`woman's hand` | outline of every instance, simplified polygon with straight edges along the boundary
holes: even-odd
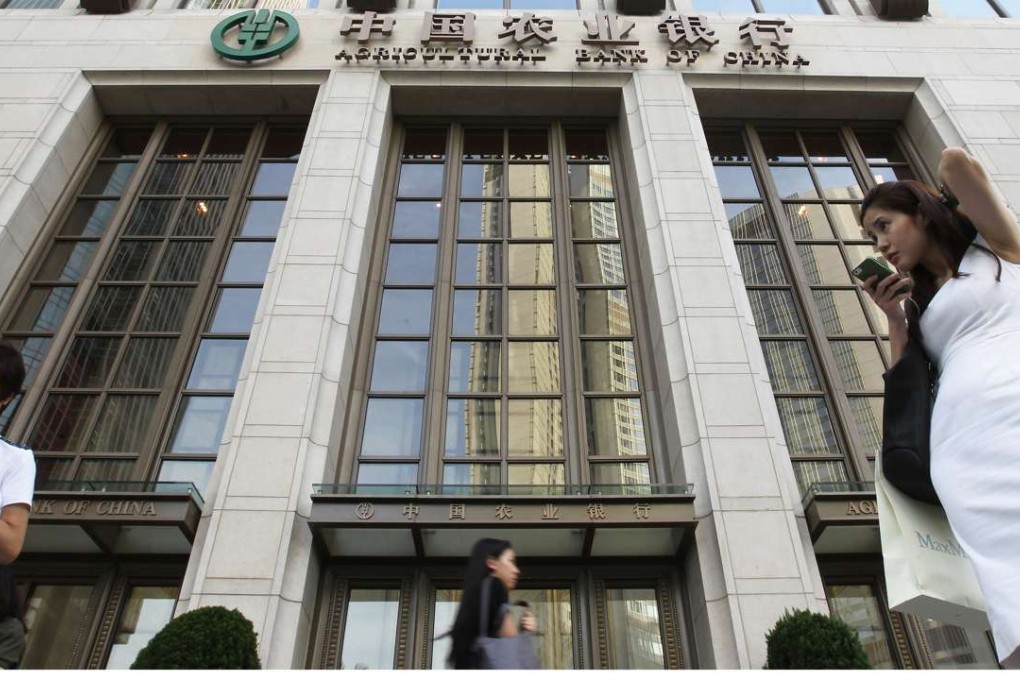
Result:
[[[910,284],[910,279],[896,272],[880,280],[875,276],[870,277],[860,284],[867,294],[892,322],[902,322],[906,319],[902,303],[910,297],[910,290],[897,294],[895,292],[901,290],[903,284]]]
[[[536,633],[536,621],[534,615],[530,609],[523,611],[520,621],[520,629],[531,633]]]

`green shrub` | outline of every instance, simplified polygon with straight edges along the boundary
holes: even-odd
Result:
[[[194,609],[173,620],[157,633],[141,651],[131,669],[261,669],[253,624],[238,611],[217,606]]]
[[[869,669],[870,665],[865,652],[855,632],[844,622],[836,618],[804,610],[796,610],[792,612],[787,611],[767,635],[767,669]]]

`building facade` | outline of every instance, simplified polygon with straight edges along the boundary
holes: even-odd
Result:
[[[173,615],[214,604],[241,610],[255,625],[263,666],[274,668],[443,668],[464,560],[476,539],[492,535],[513,540],[523,573],[518,596],[535,607],[545,668],[761,668],[766,633],[787,608],[832,612],[857,630],[876,668],[996,668],[989,635],[889,611],[886,600],[872,483],[889,349],[884,319],[854,285],[849,270],[872,250],[858,227],[858,200],[877,182],[910,177],[931,181],[942,149],[961,144],[979,157],[1007,199],[1020,204],[1020,4],[1013,0],[659,0],[401,0],[385,3],[155,1],[147,5],[65,0],[8,0],[0,5],[0,336],[20,348],[30,371],[26,390],[0,417],[0,432],[33,448],[38,466],[36,502],[16,572],[27,602],[28,668],[123,668]]]

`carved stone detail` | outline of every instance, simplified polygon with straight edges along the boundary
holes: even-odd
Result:
[[[606,604],[605,585],[604,581],[597,578],[594,582],[594,598],[597,627],[597,643],[594,651],[596,655],[595,664],[597,668],[606,670],[610,669],[608,630],[607,620],[608,616]]]
[[[412,593],[412,579],[402,579],[400,586],[400,601],[399,605],[397,646],[395,664],[395,669],[402,669],[409,668],[410,664],[408,653],[410,638],[409,622],[411,613]]]
[[[127,579],[122,577],[115,579],[100,623],[95,641],[92,646],[91,654],[87,665],[87,669],[101,669],[107,651],[107,647],[119,614],[124,596],[127,591]]]
[[[345,614],[347,594],[347,580],[336,576],[332,584],[327,611],[321,654],[320,669],[337,669],[339,660],[339,645],[341,630]]]
[[[683,669],[685,665],[681,639],[679,634],[680,626],[678,612],[673,599],[668,579],[662,578],[658,580],[658,599],[661,612],[664,636],[664,647],[666,654],[666,664],[668,669],[673,670]]]

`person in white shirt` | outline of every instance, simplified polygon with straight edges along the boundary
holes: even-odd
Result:
[[[25,631],[22,619],[23,614],[10,565],[20,554],[23,546],[33,497],[36,468],[33,452],[0,437],[0,668],[9,669],[18,667],[25,648]],[[10,403],[21,389],[25,376],[25,368],[20,353],[7,343],[0,343],[0,412]]]

